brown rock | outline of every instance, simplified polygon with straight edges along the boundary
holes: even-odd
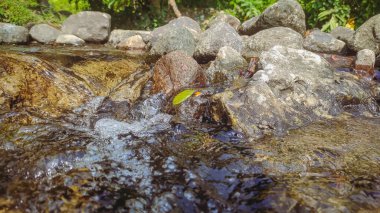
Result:
[[[195,82],[199,71],[200,67],[196,61],[192,57],[188,56],[185,52],[178,50],[179,51],[174,51],[160,58],[156,63],[154,70],[153,79],[154,83],[153,88],[153,93],[157,93],[162,92],[165,94],[171,94],[171,93],[189,85]]]

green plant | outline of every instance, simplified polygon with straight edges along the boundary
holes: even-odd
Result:
[[[350,17],[351,8],[342,0],[299,0],[304,9],[306,14],[307,18],[308,27],[312,28],[316,27],[321,28],[322,31],[330,31],[338,26],[344,26],[347,22]]]
[[[39,17],[34,10],[32,9],[37,7],[38,5],[36,1],[37,0],[17,0],[19,1],[11,0],[4,0],[0,1],[0,21],[2,22],[13,23],[19,25],[23,25],[28,23],[29,22],[34,22],[38,21]]]
[[[242,20],[246,20],[252,17],[257,16],[268,7],[274,3],[278,1],[276,0],[232,0],[228,2],[228,4],[223,3],[223,1],[219,0],[218,6],[222,7],[226,7],[225,11],[237,17]]]

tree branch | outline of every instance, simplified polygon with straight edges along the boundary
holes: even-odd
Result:
[[[168,0],[168,3],[172,8],[177,18],[182,16],[180,11],[179,10],[175,1],[176,0]]]

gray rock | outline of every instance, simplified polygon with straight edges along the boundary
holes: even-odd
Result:
[[[256,57],[260,56],[263,51],[267,51],[274,46],[279,45],[292,48],[299,49],[303,49],[303,39],[302,35],[295,31],[289,28],[283,27],[276,27],[264,30],[263,30],[252,36],[251,36],[246,40],[243,52],[243,56],[247,58]]]
[[[200,62],[205,63],[209,61],[214,60],[221,47],[225,46],[229,46],[236,50],[236,51],[240,53],[243,47],[243,40],[233,28],[229,25],[225,23],[221,22],[215,25],[214,25],[204,32],[202,33],[196,48],[194,55],[195,59]]]
[[[167,24],[163,26],[157,28],[152,31],[151,38],[151,43],[154,43],[159,40],[166,34],[170,31],[171,31],[176,28],[184,28],[188,30],[193,36],[194,39],[197,40],[199,36],[200,33],[202,32],[200,27],[198,23],[194,20],[188,17],[184,16],[183,16],[176,19],[172,20]]]
[[[355,31],[351,29],[345,27],[339,26],[338,26],[330,32],[331,35],[337,39],[338,39],[345,42],[348,46],[349,47],[353,45],[353,39]]]
[[[359,51],[363,49],[369,49],[375,52],[376,55],[380,53],[380,14],[371,18],[362,25],[357,29],[354,35],[353,41],[353,45],[351,48],[356,51]]]
[[[277,27],[281,26],[284,27],[288,27],[298,32],[303,35],[306,32],[305,14],[300,4],[295,0],[280,0],[273,5],[269,7],[259,16],[257,21],[253,25],[250,29],[251,32],[256,33],[262,30],[267,29],[273,27]]]
[[[192,56],[195,50],[196,44],[194,37],[189,30],[183,27],[171,27],[171,30],[166,30],[161,34],[160,39],[156,40],[155,42],[151,42],[151,47],[150,54],[153,56],[161,56],[176,50],[181,50],[185,52],[190,56]]]
[[[258,17],[252,17],[252,18],[242,23],[242,24],[239,29],[239,33],[242,35],[252,35],[254,34],[253,27],[258,19]]]
[[[360,65],[361,66],[365,66],[370,68],[374,68],[375,63],[376,59],[376,57],[375,53],[371,50],[367,49],[362,49],[364,50],[360,50],[357,54],[357,57],[355,63],[356,66]]]
[[[196,61],[191,57],[182,51],[178,50],[179,51],[174,51],[160,58],[156,63],[154,68],[153,81],[153,93],[159,93],[170,94],[184,87],[187,87],[194,83],[199,73],[200,67]]]
[[[29,34],[28,30],[24,27],[6,23],[0,23],[0,43],[10,43],[14,44],[21,43],[26,43],[28,40]]]
[[[74,15],[69,16],[64,22],[62,26],[62,32],[65,34],[71,34],[76,36],[86,41],[93,42],[103,42],[107,40],[110,32],[111,26],[111,16],[108,14],[99,12],[89,11],[84,11],[78,13]]]
[[[221,12],[209,22],[208,27],[210,27],[220,22],[223,22],[228,24],[232,27],[237,31],[241,23],[240,24],[240,20],[233,16],[229,14],[223,13],[225,12]]]
[[[337,73],[332,70],[328,62],[316,54],[308,51],[289,48],[279,46],[275,46],[270,50],[261,54],[260,62],[263,69],[257,72],[246,86],[214,95],[212,112],[214,120],[221,122],[227,118],[227,123],[232,124],[235,129],[244,132],[252,139],[262,137],[268,134],[280,135],[285,134],[287,130],[300,127],[322,118],[328,118],[332,116],[340,114],[348,106],[355,108],[366,109],[370,112],[378,110],[377,105],[372,99],[369,91],[362,88],[363,83],[349,73]]]
[[[143,39],[140,35],[134,35],[120,42],[117,46],[117,48],[121,49],[134,50],[144,50],[146,46],[146,45]]]
[[[123,30],[117,29],[112,31],[109,37],[108,44],[113,46],[115,47],[122,41],[128,39],[128,38],[136,35],[140,35],[143,39],[145,43],[148,43],[150,40],[151,36],[151,32],[149,31],[128,30]]]
[[[68,34],[62,34],[58,36],[55,42],[58,44],[64,44],[78,46],[85,44],[85,41],[82,39],[76,36]]]
[[[226,81],[231,83],[238,75],[238,70],[241,69],[246,68],[248,64],[244,58],[234,49],[228,46],[225,46],[220,49],[217,55],[216,60],[212,62],[209,68],[205,71],[205,75],[209,83],[222,83]]]
[[[41,43],[50,43],[54,42],[61,33],[61,31],[47,24],[37,24],[32,27],[29,33],[33,39]]]
[[[194,36],[196,38],[202,31],[200,27],[199,23],[194,20],[190,18],[185,16],[181,16],[181,17],[171,20],[168,24],[169,26],[178,27],[183,27],[189,30]]]
[[[308,50],[310,51],[322,53],[337,54],[344,52],[345,44],[344,42],[333,37],[331,34],[323,32],[319,30],[313,30],[304,40],[304,42],[303,47]]]

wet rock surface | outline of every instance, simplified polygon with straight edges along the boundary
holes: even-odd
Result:
[[[322,118],[327,118],[331,116],[340,114],[345,108],[355,110],[357,108],[366,108],[371,112],[378,113],[377,104],[372,101],[370,92],[364,89],[362,82],[358,81],[350,75],[336,75],[328,63],[319,56],[311,52],[304,50],[300,50],[279,46],[275,46],[270,50],[261,54],[260,58],[260,62],[262,69],[253,75],[253,81],[250,81],[247,86],[233,90],[228,90],[214,96],[213,114],[215,120],[222,122],[227,122],[233,125],[236,129],[245,133],[253,138],[263,137],[268,134],[280,135],[286,133],[287,130],[300,127]]]
[[[308,99],[329,89],[340,94],[338,103],[348,112],[367,115],[367,117],[356,117],[347,113],[342,116],[314,122],[310,125],[290,132],[283,138],[268,137],[252,141],[248,135],[229,126],[213,123],[209,117],[210,97],[228,88],[199,88],[200,95],[191,97],[171,113],[167,108],[172,100],[161,94],[151,95],[151,72],[142,56],[129,55],[123,51],[96,46],[48,48],[40,46],[24,47],[0,46],[0,86],[0,98],[11,98],[15,106],[0,113],[0,211],[11,212],[43,212],[47,211],[76,212],[270,212],[344,211],[351,212],[379,210],[380,176],[380,141],[376,130],[380,128],[379,118],[373,117],[368,109],[372,100],[365,99],[369,92],[366,88],[366,83],[349,73],[336,74],[322,58],[306,51],[280,48],[261,59],[263,69],[244,87],[251,87],[253,82],[264,80],[268,89],[259,94],[279,93],[278,103],[284,101],[292,106],[286,97],[293,97],[292,101],[305,100],[302,94],[306,94],[308,105],[316,102]],[[176,79],[181,80],[198,65],[190,56],[179,58],[177,53],[172,56],[171,68],[176,69]],[[248,105],[258,111],[262,99],[252,103],[248,97],[239,108],[242,113]],[[20,95],[22,99],[13,98],[9,90],[4,96],[4,88],[24,88]],[[277,112],[278,108],[270,107],[269,113]],[[275,63],[285,61],[277,65],[272,62],[274,56],[278,56]],[[300,58],[303,62],[298,64],[290,63]],[[9,82],[20,82],[14,86],[9,86]],[[187,68],[185,64],[193,64],[192,68]],[[318,104],[311,109],[321,109]],[[273,81],[266,81],[264,74]],[[342,98],[350,94],[352,98]],[[253,113],[243,115],[248,118]],[[235,94],[238,89],[229,91]]]

